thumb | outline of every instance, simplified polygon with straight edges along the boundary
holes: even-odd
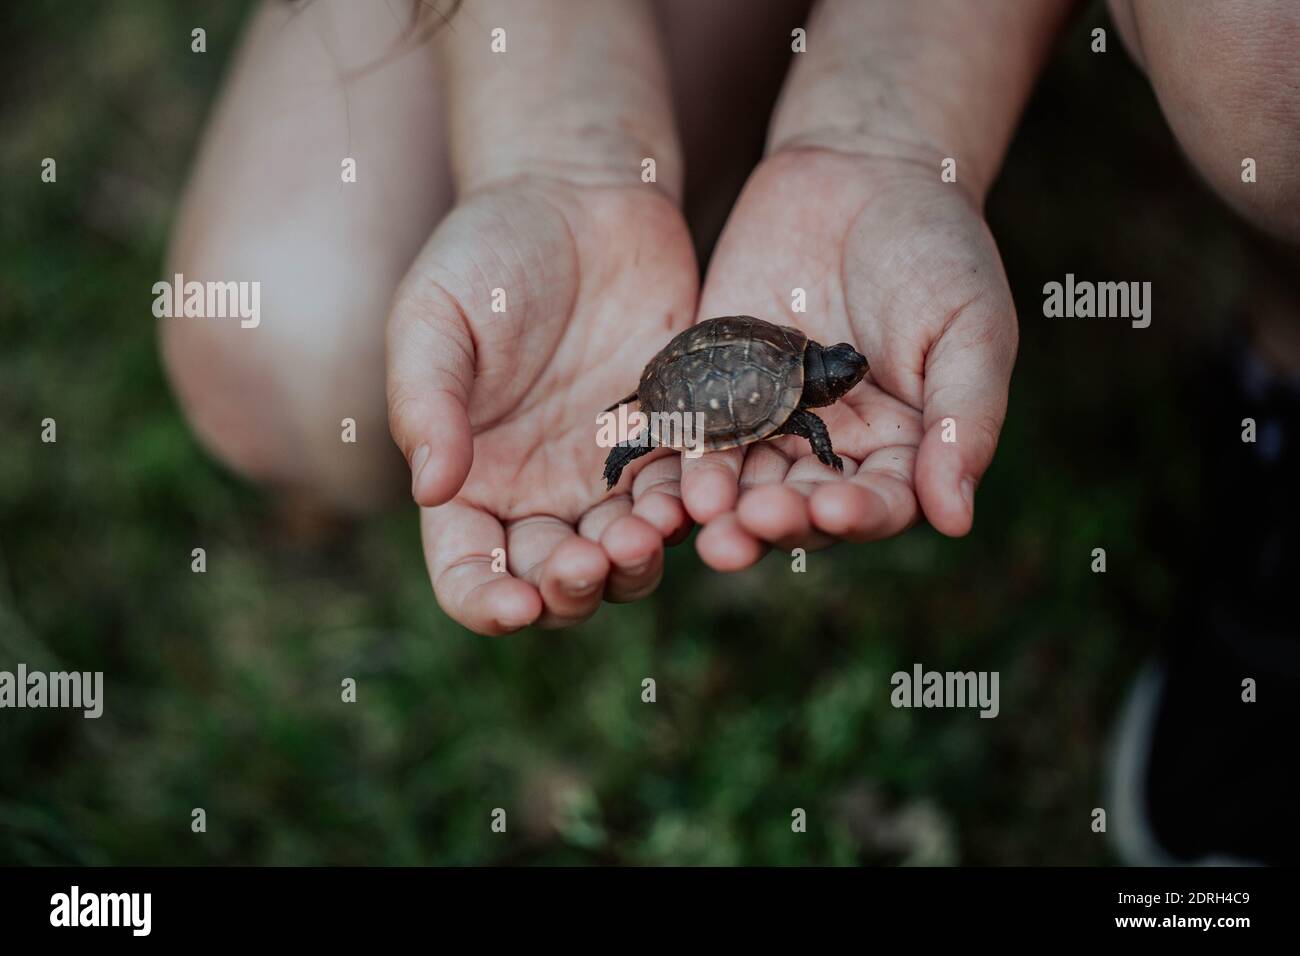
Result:
[[[402,289],[395,303],[387,331],[387,388],[390,431],[412,470],[412,497],[421,506],[430,507],[446,503],[457,494],[469,473],[473,456],[472,432],[467,410],[474,379],[475,349],[463,309],[452,295],[437,287],[416,296]]]
[[[973,523],[975,489],[992,460],[1006,413],[1009,384],[1017,348],[1016,322],[1010,297],[988,295],[976,300],[955,317],[929,351],[926,360],[923,408],[924,435],[918,451],[916,477],[918,500],[929,523],[943,534],[956,537],[968,533]]]

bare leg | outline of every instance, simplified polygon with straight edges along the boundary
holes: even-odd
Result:
[[[192,425],[211,452],[250,478],[350,511],[365,508],[404,488],[403,464],[388,435],[384,381],[384,323],[393,289],[451,200],[432,45],[405,46],[406,6],[317,0],[299,7],[269,1],[250,25],[211,120],[176,223],[167,271],[195,280],[244,280],[261,282],[261,326],[252,330],[221,320],[163,319],[160,337],[169,374]],[[356,160],[356,183],[342,182],[343,158]],[[345,417],[356,421],[356,444],[341,441]]]
[[[1300,296],[1295,276],[1300,275],[1300,172],[1294,160],[1300,151],[1300,60],[1295,53],[1300,41],[1300,8],[1291,0],[1191,0],[1169,4],[1158,0],[1111,0],[1111,10],[1127,46],[1149,78],[1171,127],[1187,155],[1219,196],[1270,238],[1263,253],[1273,274],[1257,284],[1249,309],[1254,346],[1278,371],[1300,371]],[[1243,159],[1255,160],[1255,182],[1243,182]]]
[[[1218,194],[1259,228],[1293,244],[1300,244],[1300,172],[1294,164],[1300,142],[1300,104],[1295,93],[1300,80],[1300,61],[1295,54],[1300,41],[1300,10],[1292,0],[1190,0],[1172,4],[1154,0],[1111,0],[1112,14],[1132,55],[1147,73],[1170,126],[1189,158]],[[1256,183],[1242,182],[1242,160],[1256,160]]]

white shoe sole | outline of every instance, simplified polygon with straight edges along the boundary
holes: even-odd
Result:
[[[1251,866],[1260,864],[1229,856],[1211,856],[1193,860],[1180,860],[1169,854],[1159,842],[1148,821],[1145,781],[1157,713],[1165,681],[1164,669],[1149,662],[1140,673],[1129,693],[1113,738],[1107,793],[1109,833],[1116,854],[1124,865],[1155,867],[1182,866]]]

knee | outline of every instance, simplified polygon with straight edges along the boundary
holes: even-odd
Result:
[[[255,483],[292,492],[331,509],[360,513],[394,500],[402,488],[401,458],[389,438],[383,384],[382,313],[357,323],[329,313],[352,305],[343,296],[329,304],[327,296],[299,295],[300,283],[263,262],[261,286],[261,322],[254,328],[244,328],[238,319],[162,317],[159,332],[163,363],[182,410],[199,442],[228,468]],[[250,272],[207,240],[174,257],[167,274],[181,273],[187,281],[242,279]],[[364,338],[357,326],[374,333]]]
[[[298,477],[291,463],[301,456],[300,438],[291,424],[282,387],[271,369],[266,368],[253,336],[256,331],[240,329],[238,322],[181,317],[160,319],[159,334],[163,363],[180,406],[199,442],[219,461],[245,478],[268,485],[293,484]],[[203,273],[184,262],[176,268],[189,279]]]
[[[1287,241],[1300,242],[1300,172],[1294,161],[1300,141],[1300,61],[1295,52],[1300,42],[1300,8],[1291,0],[1204,0],[1175,4],[1151,0],[1111,0],[1112,14],[1127,46],[1146,71],[1172,129],[1193,164],[1222,197],[1257,226]],[[1243,180],[1243,161],[1255,161],[1255,182]]]

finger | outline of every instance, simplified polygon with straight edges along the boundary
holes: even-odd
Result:
[[[693,523],[681,500],[681,456],[673,455],[651,462],[637,474],[632,487],[633,508],[632,513],[655,527],[668,547],[679,543],[690,533]]]
[[[599,607],[610,565],[609,560],[600,544],[579,536],[568,522],[549,516],[533,516],[513,522],[506,531],[512,571],[537,587],[545,607],[536,624],[544,628],[565,627],[590,617]]]
[[[499,635],[513,632],[536,621],[543,609],[543,602],[536,588],[512,575],[508,569],[505,531],[496,518],[458,499],[445,505],[421,510],[421,525],[426,564],[438,603],[449,616],[467,628],[480,634]]]
[[[638,517],[627,515],[613,521],[601,536],[600,543],[613,566],[605,586],[605,599],[614,602],[627,602],[639,599],[654,591],[661,579],[663,567],[663,539],[656,528]]]
[[[755,538],[771,543],[784,550],[807,546],[806,539],[811,529],[808,498],[794,488],[780,484],[766,484],[745,491],[740,498],[736,514],[741,529]]]
[[[773,443],[763,443],[750,450],[742,475],[742,494],[737,514],[743,529],[785,551],[799,548],[809,551],[824,549],[834,543],[836,537],[813,525],[811,502],[814,495],[826,487],[843,484],[843,478],[852,478],[858,467],[852,458],[844,458],[845,470],[843,474],[834,471],[811,455],[792,454],[789,449],[798,447],[793,442],[784,449]]]
[[[390,431],[412,471],[412,496],[421,506],[435,506],[450,500],[463,485],[473,459],[472,433],[467,411],[475,370],[475,349],[461,305],[442,288],[425,286],[416,294],[404,288],[399,291],[387,331],[388,401]]]
[[[605,587],[604,599],[614,602],[628,602],[645,596],[653,591],[662,575],[664,536],[653,524],[632,514],[632,503],[628,495],[619,495],[600,502],[586,513],[579,523],[578,533],[588,540],[599,541],[612,565]],[[667,495],[655,495],[665,499]]]
[[[795,446],[786,443],[785,439],[779,438],[747,446],[743,449],[745,453],[740,478],[740,487],[743,494],[746,490],[763,485],[775,485],[784,482],[796,455],[789,453],[788,449]]]
[[[614,495],[601,501],[584,514],[578,525],[578,533],[591,540],[600,540],[609,524],[632,513],[655,529],[668,545],[679,543],[690,531],[692,523],[680,500],[680,456],[671,455],[653,461],[639,472],[633,483],[631,494]]]
[[[723,451],[706,453],[699,457],[681,456],[681,483],[682,501],[689,516],[698,523],[706,524],[722,514],[734,509],[738,496],[738,482],[745,450],[737,448]]]
[[[933,346],[926,359],[923,423],[925,431],[916,460],[916,485],[919,502],[929,522],[942,533],[952,536],[966,535],[973,523],[975,488],[991,462],[1006,413],[1008,388],[1016,351],[1015,322],[1010,300],[990,293],[962,311]],[[997,299],[997,308],[984,301]]]
[[[764,441],[746,448],[745,465],[740,474],[741,495],[736,507],[736,517],[743,532],[786,550],[797,548],[809,529],[807,514],[807,499],[799,491],[784,484],[794,460],[776,442]]]
[[[685,540],[694,526],[679,497],[657,491],[651,491],[637,498],[633,510],[633,514],[645,521],[658,531],[666,546],[674,546]]]
[[[742,529],[734,512],[725,512],[701,529],[696,538],[697,551],[706,564],[717,571],[739,571],[751,566],[763,556],[768,549],[762,542]]]
[[[860,542],[879,540],[896,535],[915,524],[919,517],[919,509],[910,479],[916,449],[901,446],[880,449],[867,457],[850,480],[823,483],[812,492],[809,501],[809,512],[813,526],[826,534],[845,541]]]
[[[801,548],[807,550],[820,550],[833,543],[833,538],[812,528],[808,502],[814,491],[829,480],[835,481],[840,477],[812,456],[796,454],[799,439],[778,439],[748,447],[741,478],[741,496],[736,512],[742,528],[750,534],[785,551]],[[851,470],[855,467],[851,459],[846,459],[846,467]]]
[[[629,494],[619,494],[601,500],[580,517],[577,527],[577,533],[587,540],[598,541],[610,524],[622,517],[631,514],[633,505]]]
[[[916,473],[917,496],[927,519],[941,533],[951,536],[967,534],[973,525],[975,488],[990,463],[996,446],[1002,416],[977,417],[942,408],[935,408],[933,422],[929,425],[918,450]],[[966,408],[973,408],[970,400],[958,404]],[[927,410],[927,420],[932,413]]]

